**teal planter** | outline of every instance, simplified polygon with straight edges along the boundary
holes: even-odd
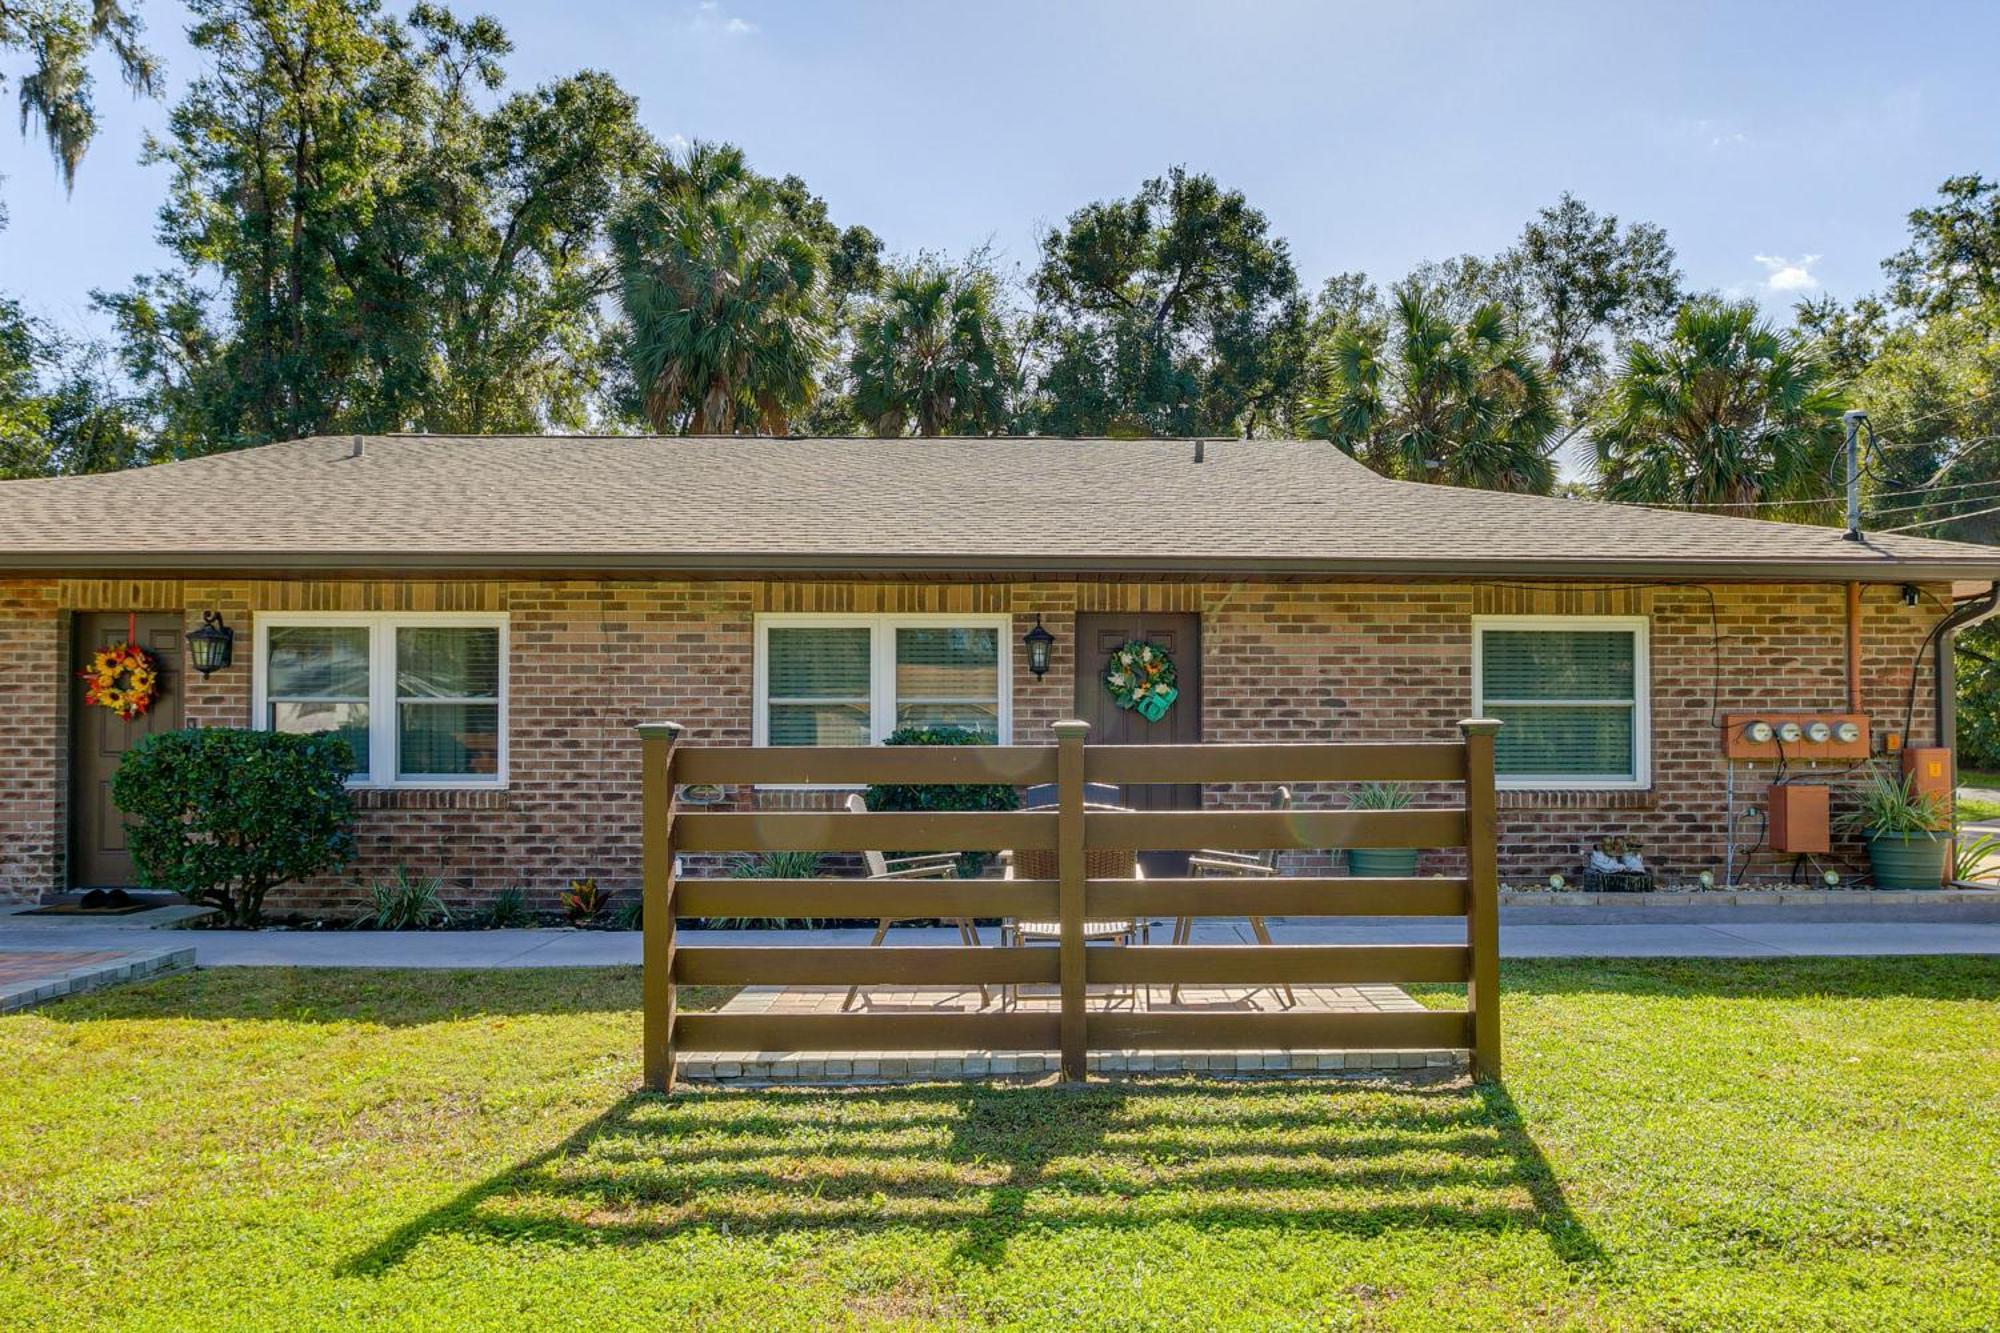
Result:
[[[1406,877],[1415,875],[1419,852],[1415,849],[1383,848],[1379,849],[1348,849],[1346,853],[1348,872],[1353,877]]]
[[[1863,838],[1871,864],[1872,877],[1877,888],[1888,890],[1923,890],[1940,888],[1944,877],[1950,840],[1950,833],[1939,831],[1927,833],[1895,834],[1865,833]]]

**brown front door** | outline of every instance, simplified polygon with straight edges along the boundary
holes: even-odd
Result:
[[[1192,613],[1084,613],[1077,616],[1076,715],[1091,724],[1088,742],[1096,744],[1195,744],[1201,740],[1200,617]],[[1117,649],[1129,641],[1151,642],[1165,650],[1174,661],[1179,698],[1159,721],[1149,721],[1136,711],[1119,708],[1103,679],[1108,661]],[[1202,800],[1199,784],[1131,784],[1121,789],[1121,803],[1132,808],[1151,810],[1199,808]],[[1148,852],[1140,858],[1148,877],[1186,874],[1186,853]]]
[[[141,613],[131,624],[135,641],[152,652],[161,668],[159,694],[147,713],[127,722],[108,709],[83,703],[85,684],[78,674],[99,650],[128,641],[128,615],[122,612],[81,614],[76,617],[70,690],[72,711],[71,886],[78,889],[136,886],[136,872],[125,845],[124,820],[111,796],[110,782],[125,751],[145,736],[182,727],[182,617],[175,613]]]

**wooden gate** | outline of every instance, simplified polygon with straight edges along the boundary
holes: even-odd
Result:
[[[1087,723],[1056,722],[1053,745],[970,747],[705,747],[686,744],[677,723],[643,724],[644,927],[644,1082],[670,1089],[679,1052],[729,1050],[1060,1050],[1064,1077],[1083,1080],[1089,1049],[1464,1048],[1479,1079],[1499,1078],[1497,862],[1493,754],[1498,721],[1467,720],[1453,743],[1086,746]],[[906,947],[688,947],[679,942],[676,917],[1002,917],[1060,921],[1056,948]],[[1111,916],[1464,916],[1464,945],[1318,945],[1085,948],[1083,922]],[[1447,878],[1086,879],[1087,851],[1298,848],[1465,848],[1466,874]],[[680,1014],[674,1001],[677,985],[980,985],[1033,983],[1059,986],[1058,1012],[911,1014]],[[898,881],[678,877],[676,857],[688,853],[799,851],[848,852],[889,848],[1054,851],[1057,879]],[[1466,981],[1466,1009],[1399,1013],[1281,1013],[1087,1012],[1090,983],[1227,985],[1354,984]],[[677,809],[676,792],[683,784],[1019,784],[1058,783],[1057,809],[1007,812],[715,812]],[[1462,784],[1461,806],[1390,811],[1245,810],[1085,811],[1084,783],[1310,783],[1400,781]]]

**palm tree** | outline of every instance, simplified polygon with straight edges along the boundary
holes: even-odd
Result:
[[[1759,320],[1755,304],[1706,298],[1684,305],[1665,339],[1631,346],[1592,425],[1601,495],[1615,501],[1662,504],[1752,506],[1775,500],[1808,499],[1831,494],[1829,478],[1840,448],[1842,399],[1829,369],[1800,340]],[[1792,505],[1786,517],[1817,519],[1826,514]]]
[[[879,297],[863,310],[855,328],[855,343],[849,362],[855,388],[855,405],[864,423],[879,437],[899,436],[912,421],[919,436],[983,433],[999,428],[1006,418],[1008,379],[1005,332],[996,309],[995,286],[991,275],[973,266],[957,272],[930,262],[891,271]]]
[[[1432,294],[1412,284],[1397,293],[1388,327],[1367,324],[1340,332],[1321,371],[1325,392],[1309,405],[1323,434],[1379,472],[1403,479],[1496,490],[1548,494],[1556,481],[1550,441],[1559,417],[1555,398],[1537,359],[1497,304],[1479,305],[1456,323]]]
[[[787,434],[792,413],[810,403],[816,389],[813,370],[827,349],[827,316],[822,295],[823,254],[788,215],[767,180],[748,170],[739,148],[697,143],[678,156],[670,155],[649,172],[644,189],[615,216],[609,231],[618,265],[631,368],[647,416],[657,431],[713,434],[752,430],[768,434]]]

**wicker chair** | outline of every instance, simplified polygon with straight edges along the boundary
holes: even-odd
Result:
[[[1274,877],[1280,874],[1275,850],[1248,852],[1208,849],[1202,849],[1190,855],[1190,871],[1196,877]],[[1191,943],[1193,918],[1183,916],[1176,919],[1171,942],[1176,946]],[[1259,944],[1268,946],[1274,944],[1263,917],[1249,916],[1249,922]],[[1291,810],[1293,803],[1290,788],[1279,786],[1273,795],[1270,808],[1279,811]],[[1295,1006],[1297,1001],[1291,985],[1279,986],[1287,1007]],[[1176,985],[1170,990],[1170,1000],[1178,1003],[1180,987]]]
[[[1144,879],[1135,850],[1093,849],[1085,851],[1085,875],[1087,879]],[[1059,878],[1058,854],[1050,849],[1003,852],[1004,878],[1053,880]],[[1083,924],[1084,942],[1108,942],[1120,945],[1149,942],[1149,923],[1144,918],[1086,920]],[[1022,947],[1030,943],[1058,943],[1062,934],[1059,920],[1016,919],[1003,922],[1001,929],[1002,945]],[[1030,810],[1054,805],[1053,788],[1029,788],[1024,804]],[[1085,811],[1123,812],[1127,807],[1096,801],[1086,801]],[[1018,998],[1014,986],[1003,988],[1003,1007]],[[1093,783],[1086,795],[1099,796],[1108,789]]]
[[[934,853],[892,858],[881,851],[871,850],[862,853],[869,880],[955,879],[958,874],[958,855],[954,853]],[[968,918],[951,918],[952,922],[958,927],[962,944],[976,947],[981,944],[975,924]],[[898,920],[924,918],[897,918],[885,917],[880,920],[869,947],[880,947],[893,924]],[[868,813],[864,797],[858,793],[847,796],[846,807],[849,813]],[[850,988],[841,1009],[847,1012],[853,1005],[862,987],[857,985]],[[980,990],[982,1008],[991,1000],[988,988],[982,984]]]

